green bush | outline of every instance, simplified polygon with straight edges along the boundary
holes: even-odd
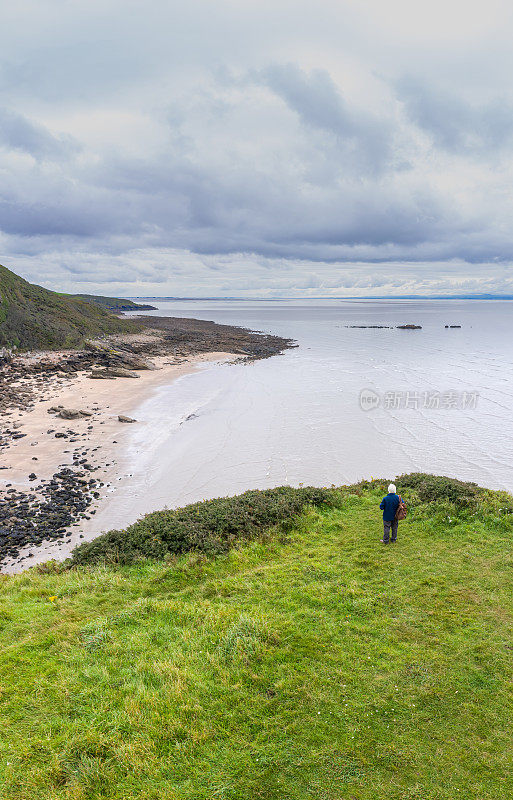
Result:
[[[338,490],[312,487],[294,488],[285,486],[266,490],[251,490],[235,497],[222,498],[200,502],[178,509],[151,513],[125,530],[114,530],[106,533],[92,541],[81,545],[74,550],[70,562],[71,566],[104,562],[130,564],[145,559],[161,560],[170,555],[179,555],[193,550],[211,555],[226,551],[237,542],[253,540],[270,528],[277,525],[284,527],[291,525],[306,506],[339,506],[342,501]]]
[[[396,480],[398,491],[406,493],[406,489],[411,489],[418,498],[421,503],[438,503],[446,501],[453,504],[458,508],[464,508],[475,507],[482,492],[475,483],[465,482],[452,478],[422,473],[411,473],[399,476]],[[409,499],[405,495],[405,500]]]

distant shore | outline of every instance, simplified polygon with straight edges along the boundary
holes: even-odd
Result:
[[[126,421],[153,391],[209,363],[248,360],[270,357],[293,345],[292,341],[239,328],[198,320],[150,317],[142,319],[150,325],[142,334],[116,336],[91,344],[84,350],[31,353],[17,356],[0,371],[0,382],[5,388],[0,409],[0,572],[16,572],[52,558],[63,560],[79,542],[88,537],[88,521],[121,484],[126,470],[120,470],[124,446],[134,425]],[[102,372],[127,376],[91,380],[92,375]],[[63,418],[63,413],[74,412],[79,415]]]

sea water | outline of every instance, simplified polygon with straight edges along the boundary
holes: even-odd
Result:
[[[124,459],[129,478],[112,495],[93,523],[98,530],[127,524],[148,511],[249,490],[284,485],[338,485],[376,476],[389,481],[404,472],[418,471],[449,475],[490,487],[513,490],[513,304],[507,301],[365,300],[304,301],[157,301],[156,315],[191,317],[242,326],[295,339],[298,347],[271,358],[250,363],[209,365],[156,390],[134,414],[142,423],[130,430],[129,444]],[[400,324],[420,324],[419,330],[398,330]],[[350,327],[362,325],[390,326],[379,328]]]

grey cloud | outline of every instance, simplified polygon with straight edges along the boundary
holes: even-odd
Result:
[[[324,70],[317,69],[308,74],[293,63],[286,65],[274,65],[262,71],[261,75],[268,85],[288,103],[306,123],[330,130],[337,135],[344,137],[354,137],[358,132],[358,128],[346,104],[329,74]]]
[[[360,167],[366,166],[374,170],[381,170],[390,159],[391,151],[392,131],[388,120],[375,117],[371,113],[353,109],[345,100],[327,70],[316,69],[308,73],[294,64],[286,65],[273,65],[260,72],[257,76],[295,112],[304,124],[330,133],[340,142],[345,144],[350,143],[353,156],[360,160]]]
[[[114,237],[127,231],[133,234],[139,229],[140,223],[136,219],[129,197],[118,198],[112,193],[84,181],[77,180],[72,168],[63,171],[62,163],[46,163],[42,166],[37,163],[30,169],[23,162],[19,167],[16,161],[12,162],[9,153],[0,160],[0,170],[6,175],[0,189],[0,232],[30,238],[36,238],[41,252],[45,250],[44,240],[51,241],[52,237],[60,236],[64,247],[66,240],[71,246],[75,239],[88,239],[92,242],[100,237]]]
[[[44,127],[11,110],[5,108],[0,110],[0,145],[9,149],[23,151],[38,159],[63,159],[80,149],[78,143],[70,136],[57,137],[52,134]]]
[[[369,274],[385,284],[400,264],[410,264],[410,281],[435,280],[444,261],[449,278],[470,270],[497,277],[513,259],[509,233],[513,104],[507,82],[486,66],[497,42],[488,39],[477,49],[473,38],[463,41],[458,23],[456,52],[451,41],[441,44],[437,35],[414,51],[423,34],[413,25],[408,48],[400,49],[404,16],[395,0],[376,16],[331,0],[322,15],[304,0],[289,4],[294,13],[284,14],[282,3],[233,4],[232,0],[134,3],[129,15],[119,0],[61,3],[57,25],[40,3],[21,0],[11,10],[11,31],[0,30],[0,82],[5,110],[0,112],[0,245],[11,266],[37,264],[53,282],[112,284],[138,281],[172,293],[166,282],[185,293],[216,293],[216,286],[299,287],[338,286],[352,264],[354,286],[369,286]],[[480,90],[460,65],[471,59]],[[410,70],[413,57],[418,78],[395,79]]]
[[[403,77],[397,84],[398,96],[403,102],[411,120],[430,135],[436,145],[454,153],[480,153],[495,156],[498,149],[513,146],[513,108],[506,99],[494,99],[484,104],[472,105],[456,95],[427,86],[421,82],[410,77]]]
[[[58,235],[72,244],[75,239],[86,239],[91,250],[110,248],[116,237],[123,237],[121,247],[134,247],[140,244],[157,247],[176,247],[205,255],[251,253],[268,258],[302,258],[317,262],[362,258],[372,262],[390,258],[424,260],[430,253],[444,251],[447,256],[466,255],[471,259],[490,257],[491,246],[497,256],[497,239],[483,242],[479,231],[471,230],[475,240],[469,238],[469,222],[439,196],[426,189],[400,192],[392,185],[372,180],[342,183],[334,188],[318,184],[314,196],[298,182],[296,174],[256,172],[249,164],[234,162],[228,174],[223,165],[199,164],[182,157],[166,160],[161,152],[145,159],[106,157],[93,168],[76,168],[73,182],[56,175],[51,182],[46,174],[30,184],[31,198],[23,185],[4,186],[0,210],[0,227],[7,233],[37,238],[42,242]],[[512,252],[508,242],[506,253],[499,251],[505,257]]]
[[[16,202],[0,200],[0,214],[1,228],[4,233],[22,235],[28,237],[52,237],[57,236],[87,238],[113,232],[112,217],[108,218],[101,211],[88,208],[85,203],[81,206],[70,206],[65,203],[60,204],[56,202],[40,202],[36,204],[20,201]]]

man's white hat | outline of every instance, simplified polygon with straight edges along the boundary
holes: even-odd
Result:
[[[396,493],[396,488],[395,484],[391,483],[388,487],[388,492],[391,493]]]

